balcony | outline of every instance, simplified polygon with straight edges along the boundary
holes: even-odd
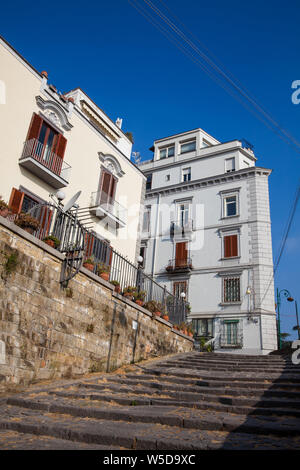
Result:
[[[177,258],[175,259],[171,259],[166,267],[166,271],[170,274],[171,273],[180,273],[184,272],[186,273],[191,271],[193,267],[191,258],[187,258],[181,259]]]
[[[190,238],[192,234],[193,228],[193,219],[189,219],[185,221],[172,221],[170,227],[170,237],[175,239]]]
[[[97,192],[93,192],[91,196],[90,211],[91,213],[100,219],[106,218],[107,223],[112,227],[115,228],[125,227],[127,222],[127,209],[122,206],[116,201],[111,199],[109,195],[101,190]]]
[[[25,142],[23,152],[19,160],[19,164],[39,177],[51,186],[57,189],[67,186],[69,182],[71,166],[68,164],[60,157],[53,152],[49,151],[49,149],[36,139],[32,139]]]

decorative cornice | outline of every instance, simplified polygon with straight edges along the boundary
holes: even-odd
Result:
[[[102,164],[113,174],[119,177],[122,177],[125,173],[122,169],[120,164],[116,157],[110,154],[103,154],[102,152],[98,152],[99,159]]]
[[[36,96],[36,102],[38,106],[42,109],[49,120],[54,122],[55,125],[69,131],[73,126],[69,121],[66,113],[55,101],[49,100],[45,100],[40,96]]]
[[[221,184],[234,182],[242,180],[257,174],[260,175],[264,175],[268,176],[273,170],[257,167],[252,167],[233,172],[219,175],[182,183],[166,187],[162,187],[153,189],[146,192],[146,198],[150,198],[155,197],[159,194],[166,195],[203,188],[211,187],[217,185]]]

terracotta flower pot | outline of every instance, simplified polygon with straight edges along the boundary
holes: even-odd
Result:
[[[53,240],[45,240],[44,242],[48,245],[52,247],[53,248],[55,248],[55,244]]]
[[[157,311],[154,313],[154,314],[159,317],[161,316],[161,312]]]
[[[121,291],[120,286],[116,285],[114,288],[114,290],[116,293],[120,293],[120,289]]]
[[[100,276],[103,280],[108,281],[109,281],[109,273],[101,273]]]
[[[191,337],[193,337],[193,333],[191,332],[190,332],[187,334]]]
[[[1,216],[6,218],[9,212],[9,209],[8,208],[4,208],[0,210],[0,214]]]
[[[167,321],[169,321],[169,316],[167,315],[163,315],[162,318]]]
[[[92,271],[94,270],[94,265],[89,263],[83,263],[83,267],[84,267],[89,270]]]
[[[130,300],[132,300],[132,294],[130,293],[125,293],[122,295]]]
[[[138,299],[135,301],[137,305],[142,306],[143,306],[143,301]]]

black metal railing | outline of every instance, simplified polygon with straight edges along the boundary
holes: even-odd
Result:
[[[188,270],[192,269],[192,261],[190,257],[186,257],[188,258],[181,258],[183,259],[177,258],[169,260],[168,264],[166,267],[166,271],[170,272],[182,270]]]
[[[98,275],[99,265],[105,265],[109,275],[109,282],[118,281],[122,293],[126,287],[132,286],[138,291],[145,291],[145,302],[152,300],[158,303],[162,306],[162,311],[169,316],[169,320],[174,324],[179,324],[186,321],[188,309],[188,304],[181,298],[175,296],[164,287],[159,284],[152,278],[144,273],[142,267],[132,263],[125,257],[112,248],[108,241],[103,239],[99,235],[85,227],[78,220],[76,210],[64,212],[61,208],[49,203],[47,204],[38,204],[30,209],[29,214],[39,221],[39,227],[31,234],[39,239],[43,240],[49,236],[53,236],[58,239],[60,243],[56,250],[66,254],[66,260],[74,258],[75,263],[69,263],[71,272],[73,268],[73,275],[69,274],[62,281],[67,281],[73,277],[79,270],[85,259],[92,258],[94,265],[93,272]],[[14,215],[14,219],[18,216]]]

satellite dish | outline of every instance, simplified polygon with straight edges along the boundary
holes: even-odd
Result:
[[[78,191],[65,205],[64,204],[63,211],[66,212],[73,207],[73,206],[81,194],[82,191]]]

